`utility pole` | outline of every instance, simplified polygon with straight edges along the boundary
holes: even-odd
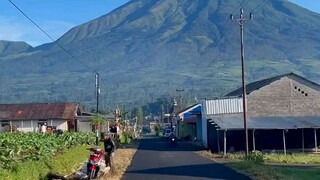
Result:
[[[185,91],[181,86],[180,88],[176,89],[176,92],[180,93],[179,94],[180,108],[181,111],[183,107],[182,106],[182,92]]]
[[[95,76],[95,80],[96,94],[96,112],[98,115],[99,111],[99,98],[100,92],[99,81],[100,77],[99,73],[96,73]]]
[[[246,90],[245,77],[245,73],[244,54],[244,34],[243,32],[244,28],[244,24],[246,20],[244,17],[244,13],[242,7],[240,10],[240,18],[235,21],[240,25],[240,32],[241,50],[241,57],[242,75],[242,89],[243,107],[243,113],[244,125],[245,137],[246,155],[249,155],[248,135],[247,120],[247,111],[246,94]],[[231,13],[230,18],[230,20],[233,21],[233,16]],[[254,18],[253,17],[252,13],[250,13],[250,19]]]
[[[99,75],[100,77],[99,73],[96,73],[95,75],[95,79],[96,95],[96,115],[100,114],[99,113],[99,96],[100,92],[99,83]],[[96,144],[98,147],[99,143],[99,124],[97,124],[95,128],[96,130]]]

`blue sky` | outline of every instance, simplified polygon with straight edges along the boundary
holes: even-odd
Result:
[[[73,27],[103,15],[128,2],[128,0],[11,0],[44,29],[49,34],[55,39],[59,38],[63,34]],[[8,0],[0,0],[0,40],[21,41],[25,41],[34,46],[52,41],[44,35],[19,12],[12,6]],[[316,12],[320,13],[320,0],[289,0],[292,2]]]

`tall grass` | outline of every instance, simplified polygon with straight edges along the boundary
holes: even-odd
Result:
[[[248,156],[245,155],[245,153],[233,153],[227,154],[226,158],[244,160],[248,160],[256,162],[257,161],[268,163],[275,163],[294,164],[320,164],[320,155],[312,154],[297,153],[284,155],[285,154],[271,153],[262,153],[258,151],[252,153]]]

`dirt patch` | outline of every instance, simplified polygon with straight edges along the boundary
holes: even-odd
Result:
[[[121,148],[116,150],[115,155],[112,160],[113,166],[110,172],[100,179],[103,180],[120,180],[128,167],[131,163],[133,157],[137,150],[137,146],[130,146],[130,148]]]

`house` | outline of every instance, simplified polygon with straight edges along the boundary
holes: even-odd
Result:
[[[20,104],[0,104],[0,132],[6,131],[12,131],[16,130],[24,132],[38,132],[42,124],[46,123],[49,129],[60,129],[66,131],[77,131],[77,123],[76,119],[81,113],[78,103],[67,103],[42,103]]]
[[[176,119],[177,125],[177,137],[181,139],[194,139],[201,140],[202,136],[201,135],[201,118],[200,114],[201,110],[201,104],[195,104],[177,113]]]
[[[234,114],[242,113],[243,112],[242,103],[242,98],[236,97],[232,98],[226,97],[222,97],[224,98],[218,98],[210,100],[205,99],[202,103],[202,107],[201,116],[202,117],[201,124],[202,128],[201,134],[202,132],[202,142],[204,147],[209,148],[217,144],[217,139],[219,139],[218,130],[219,126],[213,126],[216,124],[211,124],[213,119],[219,115]],[[219,151],[216,148],[215,151]],[[214,143],[214,145],[211,144]]]
[[[316,130],[320,127],[320,85],[317,84],[293,73],[289,73],[265,79],[246,85],[247,101],[247,124],[249,135],[249,150],[283,149],[285,153],[287,148],[294,149],[300,149],[305,152],[306,148],[317,151],[318,145],[317,137],[320,133]],[[202,104],[203,108],[202,112],[203,132],[203,145],[209,148],[213,151],[219,151],[222,149],[225,151],[244,150],[245,139],[244,130],[242,92],[242,87],[227,94],[223,99],[209,100],[205,100]]]
[[[76,118],[77,127],[77,131],[82,132],[93,132],[95,131],[95,127],[94,126],[91,122],[91,118],[96,115],[95,113],[83,112],[79,113]],[[102,132],[110,132],[110,126],[115,120],[115,116],[113,115],[102,115],[102,117],[105,121],[105,123],[99,126],[99,131]]]

